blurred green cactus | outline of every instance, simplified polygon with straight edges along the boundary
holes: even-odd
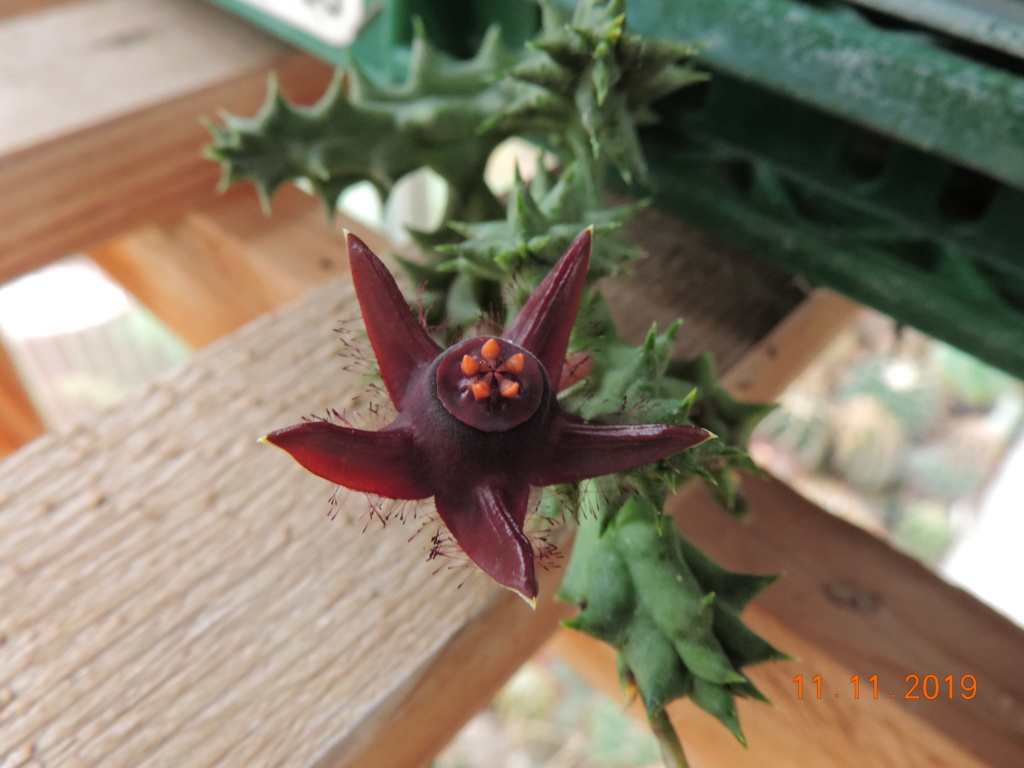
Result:
[[[759,427],[759,435],[776,448],[793,455],[802,466],[814,472],[826,462],[831,446],[831,438],[827,413],[823,401],[806,395],[783,395],[778,409],[767,415]]]
[[[838,399],[842,401],[860,396],[868,396],[874,399],[890,414],[898,420],[907,439],[919,440],[933,430],[942,411],[942,403],[936,381],[919,363],[906,359],[872,358],[851,370],[839,390]]]
[[[873,493],[881,492],[898,477],[903,467],[907,444],[904,424],[871,395],[859,394],[836,404],[830,411],[831,432],[833,439],[832,463],[835,469],[854,486]]]

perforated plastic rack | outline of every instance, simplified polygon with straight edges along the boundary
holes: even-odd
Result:
[[[877,0],[853,3],[782,0],[648,0],[630,4],[630,27],[646,33],[707,43],[701,60],[716,74],[708,84],[663,104],[664,122],[645,136],[645,146],[658,181],[660,202],[681,216],[717,232],[790,271],[836,289],[1022,377],[1024,371],[1024,3],[1010,0],[958,3],[935,0]]]
[[[630,29],[655,36],[705,44],[700,59],[715,77],[661,105],[664,122],[643,135],[660,205],[817,284],[827,285],[1024,378],[1024,0],[627,0]],[[473,0],[439,3],[428,0],[394,0],[382,4],[353,47],[361,63],[384,75],[400,76],[414,16],[423,17],[430,39],[456,56],[470,55],[488,23],[500,22],[511,45],[531,36],[539,20],[535,6],[524,0]]]

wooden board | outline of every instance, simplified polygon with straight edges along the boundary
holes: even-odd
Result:
[[[322,93],[332,73],[327,66],[288,49],[229,15],[198,0],[88,0],[0,21],[0,70],[19,73],[0,81],[0,197],[6,202],[0,214],[0,281],[123,233],[146,222],[170,220],[216,199],[217,165],[201,156],[209,135],[199,121],[222,110],[252,114],[263,100],[269,70],[277,70],[285,91],[295,102],[310,103]]]
[[[197,348],[216,340],[269,310],[279,306],[336,277],[347,274],[348,266],[341,229],[358,229],[358,224],[338,214],[332,224],[327,218],[320,203],[290,184],[275,195],[272,215],[263,215],[251,190],[240,189],[171,223],[141,227],[89,250],[89,256],[184,339]],[[366,231],[367,244],[384,254],[391,248],[381,236]]]
[[[464,567],[431,576],[437,565],[424,563],[425,532],[408,542],[416,524],[360,533],[367,507],[361,496],[348,497],[337,522],[325,521],[329,485],[305,474],[283,456],[252,441],[259,434],[327,406],[366,410],[360,379],[342,373],[338,342],[329,329],[354,313],[350,285],[335,283],[209,347],[179,375],[72,435],[49,435],[0,464],[0,599],[6,608],[0,622],[0,685],[6,704],[0,712],[0,746],[9,755],[57,762],[73,753],[110,765],[173,765],[187,755],[189,765],[419,765],[429,758],[552,631],[567,608],[546,603],[536,615]],[[286,219],[248,229],[231,201],[216,220],[220,240],[254,232],[252,245],[292,242],[273,233]],[[544,595],[550,596],[560,573],[544,575]],[[168,238],[180,230],[174,225],[160,230]],[[211,273],[197,270],[197,284]]]
[[[0,457],[5,456],[44,431],[44,426],[34,406],[23,387],[17,372],[4,346],[0,342]]]
[[[32,12],[36,12],[49,7],[65,3],[73,2],[75,0],[5,0],[0,6],[0,20],[21,14],[26,14]]]
[[[319,204],[292,186],[276,196],[274,216],[263,216],[250,194],[234,194],[167,225],[150,225],[133,231],[89,250],[90,257],[193,347],[205,346],[261,315],[348,270],[341,232],[332,232]],[[247,226],[230,231],[244,220]]]
[[[426,562],[433,528],[422,518],[382,529],[367,522],[369,505],[360,494],[344,498],[337,521],[328,520],[330,485],[305,473],[280,452],[254,442],[264,432],[296,421],[315,404],[366,413],[361,379],[340,372],[338,340],[330,329],[353,309],[350,284],[334,283],[284,312],[262,318],[226,342],[208,347],[171,381],[150,388],[95,424],[64,435],[46,435],[0,464],[0,766],[35,760],[41,765],[169,766],[356,765],[358,755],[400,737],[406,745],[392,764],[409,766],[408,753],[430,754],[552,630],[562,608],[545,605],[537,613],[460,563]],[[408,709],[430,690],[443,704]],[[495,625],[508,626],[508,635],[490,635]],[[552,580],[545,578],[544,596],[552,595]]]
[[[763,338],[722,374],[722,383],[732,396],[743,402],[774,402],[796,378],[823,353],[828,346],[864,311],[863,307],[844,297],[827,289],[815,289],[800,306],[784,318]]]
[[[179,374],[71,434],[45,436],[0,465],[0,765],[420,766],[553,630],[563,609],[545,602],[536,614],[467,569],[424,561],[430,529],[415,535],[417,522],[361,533],[368,505],[360,496],[344,498],[338,521],[327,521],[329,487],[252,440],[261,433],[328,405],[367,412],[362,382],[340,373],[334,322],[354,314],[350,287],[339,282],[210,346]],[[326,255],[289,261],[307,226],[260,219],[231,198],[213,213],[215,167],[197,156],[206,134],[194,120],[221,107],[251,114],[264,93],[264,65],[250,66],[252,52],[280,65],[287,88],[302,101],[321,93],[326,69],[257,39],[228,69],[149,102],[139,54],[157,56],[161,37],[128,26],[65,76],[87,84],[93,73],[132,96],[111,112],[106,99],[76,101],[77,117],[46,141],[0,146],[0,193],[10,203],[0,215],[0,278],[129,231],[118,257],[154,300],[188,290],[188,281],[142,280],[153,249],[186,275],[192,246],[217,252],[263,303],[233,305],[234,324],[279,302],[295,286],[318,283],[317,269],[342,270],[330,255],[330,235],[313,237]],[[911,622],[913,604],[888,619],[889,600],[869,618],[855,611],[823,627],[813,613],[864,604],[859,583],[828,585],[832,566],[855,573],[865,549],[859,536],[817,530],[814,515],[780,490],[770,502],[807,515],[773,527],[722,527],[723,515],[708,509],[708,547],[723,546],[727,564],[752,569],[760,553],[784,554],[798,595],[773,604],[776,587],[748,613],[752,624],[830,680],[870,662],[861,675],[962,657],[986,675],[1024,656],[1018,631],[999,624],[975,602],[876,556],[869,576],[893,575],[885,590],[922,597],[921,610],[942,617],[943,623]],[[829,298],[811,302],[819,320],[789,322],[800,342],[759,341],[800,302],[802,287],[743,258],[721,260],[722,248],[652,213],[635,224],[656,254],[616,291],[627,335],[643,333],[651,319],[689,318],[679,342],[683,354],[714,348],[737,389],[765,398],[805,361],[850,309]],[[792,765],[820,758],[823,765],[915,765],[973,765],[1019,746],[1020,692],[1017,678],[1008,675],[985,688],[1000,692],[959,724],[941,707],[913,714],[875,701],[855,712],[805,700],[803,710],[744,709],[758,765]],[[170,0],[93,0],[52,8],[47,14],[97,12],[61,34],[102,43],[112,9],[152,8],[156,19],[173,18]],[[721,727],[699,712],[683,731],[706,765],[739,765],[736,749]],[[780,702],[792,691],[791,672],[780,665],[757,670],[758,681]],[[193,276],[214,297],[228,290],[213,261]],[[983,652],[948,626],[984,627]],[[543,593],[549,597],[560,574],[544,574]],[[276,269],[292,287],[266,283]],[[0,23],[2,37],[27,16]],[[47,68],[46,56],[17,62]],[[698,511],[682,523],[700,526]]]

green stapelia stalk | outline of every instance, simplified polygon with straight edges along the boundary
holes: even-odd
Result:
[[[739,613],[775,577],[740,574],[722,569],[681,534],[663,510],[668,495],[694,477],[710,484],[725,509],[737,515],[745,511],[733,470],[752,466],[742,446],[767,406],[738,404],[716,383],[707,356],[684,362],[669,357],[678,322],[661,334],[654,327],[640,347],[622,341],[594,281],[619,272],[639,254],[620,238],[621,226],[643,203],[608,209],[601,184],[615,171],[628,183],[644,185],[649,179],[636,128],[653,119],[650,103],[705,76],[690,65],[694,48],[632,35],[627,31],[623,0],[582,0],[571,18],[545,3],[542,28],[535,40],[518,52],[504,49],[497,29],[488,33],[474,58],[460,62],[433,48],[418,25],[406,81],[397,85],[376,82],[353,61],[339,72],[328,92],[312,107],[297,107],[283,98],[273,81],[265,104],[254,118],[223,115],[221,124],[212,124],[211,156],[222,163],[224,184],[253,181],[266,207],[280,185],[304,178],[332,212],[346,187],[369,180],[385,198],[403,175],[427,166],[448,182],[449,196],[444,224],[434,233],[414,233],[425,259],[404,264],[435,313],[431,319],[452,328],[471,327],[483,316],[511,320],[578,232],[593,226],[594,250],[582,304],[569,349],[588,360],[589,375],[560,392],[559,403],[565,411],[597,424],[698,424],[719,438],[633,471],[546,490],[538,512],[554,517],[569,515],[578,522],[576,541],[558,597],[580,608],[567,625],[607,642],[617,650],[622,684],[642,699],[668,765],[686,765],[681,745],[664,710],[671,701],[688,696],[745,743],[736,712],[736,696],[765,700],[742,670],[749,665],[785,657],[743,623]],[[541,143],[561,166],[555,175],[541,168],[529,183],[518,177],[504,205],[486,187],[483,170],[494,148],[513,135]]]

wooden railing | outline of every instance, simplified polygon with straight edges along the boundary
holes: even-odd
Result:
[[[406,524],[367,525],[368,503],[356,494],[341,497],[337,520],[328,521],[330,487],[254,442],[259,435],[325,407],[359,407],[366,399],[360,381],[341,372],[333,326],[356,311],[339,238],[328,229],[319,206],[294,189],[281,192],[268,219],[245,190],[215,195],[217,169],[199,154],[206,136],[197,119],[222,109],[252,113],[261,101],[268,68],[276,68],[290,97],[308,102],[320,93],[330,72],[197,0],[85,0],[5,4],[0,14],[0,71],[19,71],[18,80],[0,80],[0,195],[0,276],[12,277],[73,251],[87,252],[200,351],[185,367],[86,424],[36,438],[0,462],[0,766],[423,766],[526,658],[548,641],[599,686],[616,688],[606,651],[556,626],[572,609],[551,601],[560,573],[545,572],[537,612],[459,563],[427,563],[429,503]],[[754,680],[776,703],[740,709],[752,748],[745,752],[710,718],[684,703],[673,710],[697,766],[1010,766],[1024,751],[1024,632],[877,540],[822,512],[773,480],[751,481],[752,523],[735,523],[716,511],[699,489],[686,489],[673,504],[680,525],[731,568],[788,574],[746,612],[751,624],[798,660],[752,669]],[[775,397],[857,310],[824,292],[802,301],[787,279],[654,212],[633,230],[654,257],[609,290],[626,332],[684,315],[683,352],[713,349],[734,392],[751,400]],[[794,675],[845,682],[853,674],[881,676],[895,693],[907,674],[974,674],[979,696],[969,702],[795,698]],[[15,378],[0,358],[0,435],[12,449],[41,428]],[[381,252],[387,244],[358,229]]]

